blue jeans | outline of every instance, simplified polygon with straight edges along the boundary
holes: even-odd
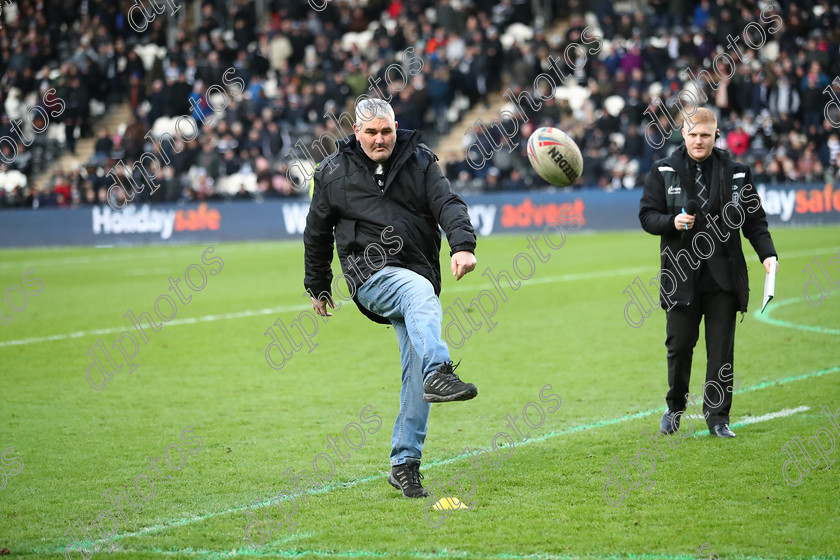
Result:
[[[374,274],[358,289],[357,296],[359,302],[372,312],[389,319],[396,333],[401,354],[402,376],[402,385],[400,397],[400,410],[394,426],[390,459],[392,465],[403,464],[407,458],[420,459],[427,430],[427,424],[431,405],[423,400],[425,378],[444,362],[450,360],[449,351],[441,335],[442,307],[432,285],[427,279],[412,271],[401,267],[387,266]]]

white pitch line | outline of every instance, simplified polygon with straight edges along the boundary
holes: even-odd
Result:
[[[737,422],[731,423],[731,427],[736,428],[780,418],[791,416],[795,414],[809,410],[812,407],[806,406],[801,406],[793,409],[783,409],[779,411],[755,417],[745,417]],[[712,435],[705,430],[693,435],[696,437],[704,437]],[[703,417],[695,416],[698,420],[703,421]]]
[[[165,324],[166,326],[191,324],[264,315],[283,312],[311,309],[311,304],[303,304],[295,306],[286,306],[223,314],[207,315],[201,317],[180,319],[175,319]],[[131,330],[132,325],[128,322],[126,326],[86,331],[79,331],[63,334],[7,341],[0,341],[0,347],[19,345],[83,337],[85,336],[107,334]]]
[[[789,258],[807,256],[816,256],[820,254],[832,254],[838,252],[838,247],[826,247],[814,249],[797,251],[788,253],[782,253],[781,256],[783,258]]]
[[[115,260],[121,260],[147,258],[153,257],[158,259],[162,254],[169,257],[171,253],[149,253],[145,255],[139,254],[124,254],[100,255],[88,257],[68,257],[57,259],[42,259],[40,260],[28,259],[24,262],[12,262],[0,263],[0,268],[14,268],[36,266],[55,266],[75,264],[103,263],[109,263]]]
[[[744,426],[779,418],[790,416],[794,414],[810,410],[811,407],[807,406],[802,406],[792,409],[784,409],[777,412],[765,414],[757,417],[747,417],[743,420],[736,423],[740,426]]]
[[[122,248],[127,250],[127,247],[109,246],[96,246],[95,248],[103,250],[93,255],[74,257],[50,257],[33,252],[29,254],[24,262],[8,262],[0,263],[0,268],[14,268],[36,266],[55,266],[79,264],[100,263],[106,264],[116,260],[125,260],[144,259],[179,256],[184,253],[195,249],[195,245],[171,245],[160,248],[156,251],[118,251]],[[3,251],[12,249],[4,247],[0,249],[0,255]],[[82,250],[89,247],[77,247]],[[135,245],[136,249],[144,249]],[[46,257],[40,259],[36,256]],[[74,246],[68,249],[75,249]]]
[[[531,285],[580,280],[603,278],[625,275],[635,275],[650,272],[652,278],[658,274],[658,268],[648,266],[642,267],[608,270],[599,272],[557,275],[521,281],[523,285]],[[782,254],[784,258],[788,258],[837,252],[838,248],[826,247]],[[460,292],[474,290],[478,291],[484,289],[496,287],[491,283],[477,284],[467,284],[447,287],[446,292]],[[512,277],[516,280],[520,278],[512,272]]]
[[[522,280],[522,285],[542,284],[549,283],[571,281],[619,276],[630,274],[638,274],[647,271],[653,271],[655,275],[655,270],[650,267],[645,267],[641,268],[632,268],[618,269],[589,273],[568,274],[544,277],[542,278],[533,278],[529,280]],[[443,293],[470,291],[478,291],[484,289],[496,287],[491,283],[485,283],[483,284],[467,284],[447,287]],[[512,277],[516,280],[519,277],[512,273]]]
[[[189,245],[183,246],[167,246],[165,252],[152,252],[133,254],[115,253],[121,247],[111,246],[102,246],[96,248],[108,249],[110,254],[101,254],[88,257],[64,257],[40,259],[36,260],[29,259],[26,263],[18,262],[8,262],[0,263],[0,269],[34,266],[50,266],[107,262],[116,260],[158,258],[162,255],[171,256],[193,248]],[[795,252],[783,253],[782,258],[788,258],[824,254],[835,254],[839,247],[823,247],[812,249],[801,250]],[[0,252],[11,249],[13,248],[1,248]],[[590,229],[589,234],[595,234]]]
[[[542,278],[534,278],[522,281],[525,284],[541,284],[610,277],[642,273],[648,271],[655,271],[652,267],[618,269],[589,273],[569,274],[550,276]],[[290,306],[217,315],[209,315],[201,317],[181,320],[176,319],[166,324],[170,325],[191,324],[196,323],[256,316],[288,311],[297,311],[309,309],[310,305],[303,304],[298,306]],[[92,335],[115,333],[125,331],[128,327],[116,327],[89,331],[79,331],[70,333],[8,341],[0,341],[0,348],[10,346],[69,339]],[[453,292],[477,291],[494,287],[490,282],[480,284],[468,284],[447,287],[446,293]],[[835,250],[831,248],[820,248],[802,254],[816,254],[823,251]],[[786,256],[794,256],[793,253]]]
[[[176,319],[165,325],[180,325],[257,316],[290,311],[299,311],[311,309],[311,304],[300,304],[302,305],[271,308],[215,315],[208,315],[196,318]],[[21,345],[76,338],[87,336],[116,333],[129,330],[132,326],[128,323],[126,326],[86,331],[78,331],[69,333],[7,341],[0,341],[0,348],[8,346]],[[582,274],[569,274],[529,280],[522,283],[547,283],[616,276],[635,273],[646,269],[622,269]],[[492,284],[467,285],[448,287],[446,292],[475,291],[492,287]]]

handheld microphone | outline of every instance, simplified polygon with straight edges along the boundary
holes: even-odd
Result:
[[[690,199],[687,203],[685,213],[691,215],[696,215],[696,214],[700,208],[699,203],[694,199]]]
[[[696,215],[700,207],[696,199],[690,199],[683,210],[684,213],[691,215]],[[685,240],[687,233],[687,229],[682,232],[682,239]]]

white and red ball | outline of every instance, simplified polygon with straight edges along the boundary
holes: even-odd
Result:
[[[583,161],[581,151],[573,139],[560,129],[551,127],[545,127],[535,130],[528,140],[527,147],[528,158],[535,171],[548,182],[557,186],[568,186],[575,182],[581,175],[583,168]]]

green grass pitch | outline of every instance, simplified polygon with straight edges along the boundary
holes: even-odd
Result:
[[[302,243],[298,242],[216,244],[212,256],[223,259],[223,269],[184,304],[179,301],[175,319],[141,343],[133,374],[125,367],[96,392],[85,379],[90,349],[100,338],[108,348],[130,324],[122,314],[152,311],[155,301],[192,263],[208,271],[218,267],[201,263],[205,246],[25,250],[0,252],[0,290],[20,284],[27,268],[44,286],[0,333],[0,453],[10,447],[3,469],[14,472],[16,456],[24,464],[0,492],[0,548],[9,548],[12,558],[60,558],[73,538],[64,535],[75,520],[88,524],[112,506],[105,493],[131,492],[137,475],[151,471],[146,457],[160,457],[169,445],[177,471],[159,464],[164,479],[137,512],[126,506],[109,559],[266,557],[273,558],[664,558],[838,558],[840,538],[840,471],[818,465],[794,488],[782,479],[783,447],[796,435],[805,443],[827,421],[820,408],[840,409],[840,299],[834,291],[816,308],[803,301],[804,268],[818,255],[824,264],[840,249],[840,227],[772,230],[781,260],[776,297],[763,316],[757,316],[764,273],[747,243],[752,292],[750,310],[737,328],[735,370],[741,385],[734,398],[732,422],[738,438],[725,441],[707,437],[704,424],[656,463],[653,486],[632,489],[617,508],[604,500],[605,468],[617,457],[625,464],[641,447],[652,447],[641,430],[657,428],[666,389],[664,313],[658,309],[637,329],[624,323],[625,288],[638,275],[645,284],[658,270],[658,238],[639,232],[575,234],[499,305],[492,333],[481,327],[454,356],[462,378],[479,386],[479,397],[469,402],[433,405],[422,466],[426,484],[450,481],[462,469],[475,468],[463,448],[489,448],[498,432],[549,384],[563,402],[525,442],[475,485],[470,511],[455,511],[436,529],[424,517],[425,500],[404,500],[386,481],[390,439],[400,386],[399,354],[393,330],[370,322],[347,304],[315,336],[316,349],[297,351],[279,372],[265,363],[266,331],[279,316],[286,325],[311,305],[302,296]],[[293,532],[278,528],[260,549],[245,542],[245,506],[292,489],[284,471],[312,470],[312,458],[326,450],[327,435],[339,436],[368,404],[383,423],[336,469],[332,479],[298,505]],[[477,270],[456,283],[449,274],[448,248],[443,248],[443,307],[459,298],[466,304],[491,285],[483,270],[511,269],[512,258],[528,246],[525,235],[480,238]],[[701,394],[705,359],[696,360],[691,392]],[[705,357],[702,335],[695,355]]]

